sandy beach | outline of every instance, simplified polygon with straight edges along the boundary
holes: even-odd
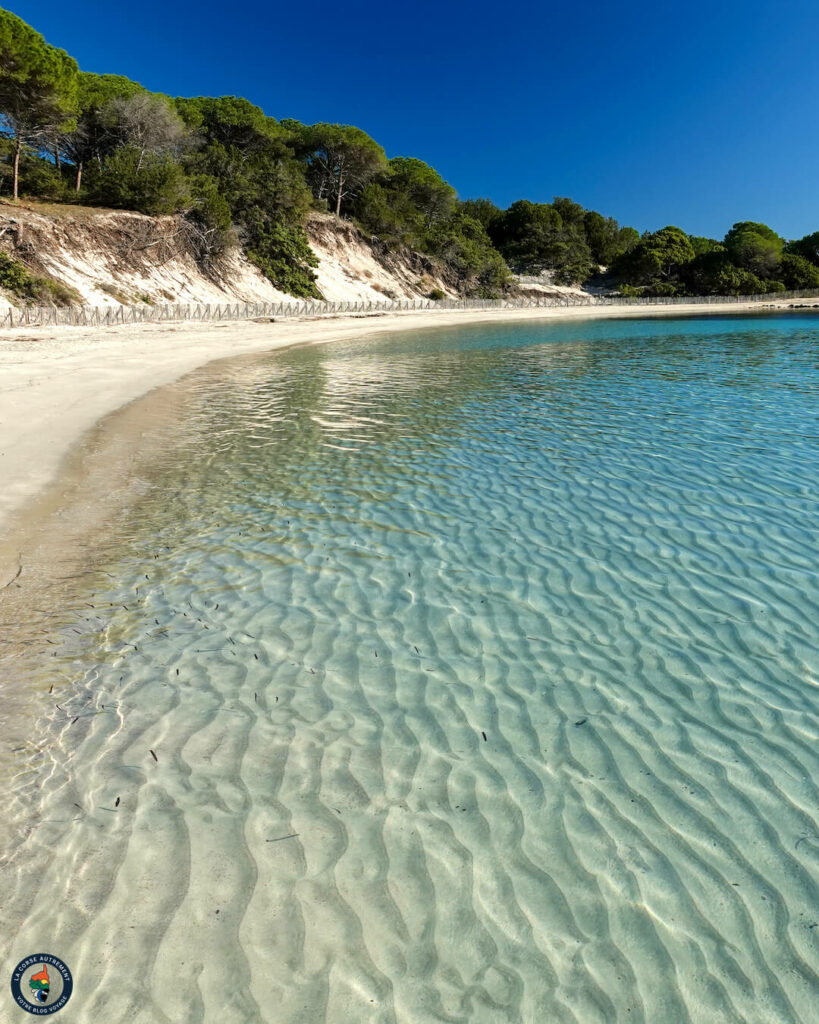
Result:
[[[510,310],[399,313],[380,315],[310,318],[266,323],[240,321],[223,324],[165,324],[95,329],[45,328],[0,331],[0,510],[0,537],[13,532],[13,519],[58,475],[62,462],[81,437],[104,416],[214,360],[305,344],[319,344],[389,331],[417,330],[485,322],[640,317],[660,315],[727,314],[760,309],[758,302],[711,306],[693,305],[553,308]]]

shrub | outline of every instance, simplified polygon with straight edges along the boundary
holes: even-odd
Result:
[[[278,289],[294,296],[305,298],[322,298],[315,284],[316,277],[311,268],[318,265],[318,260],[313,252],[303,229],[264,221],[252,225],[247,234],[247,256]]]
[[[781,268],[781,274],[786,289],[795,290],[819,288],[819,268],[803,256],[793,253],[787,253],[782,257]]]
[[[64,284],[33,274],[21,263],[0,250],[0,286],[10,292],[25,303],[34,304],[67,306],[82,301],[78,293]]]
[[[111,156],[91,187],[94,199],[101,204],[120,209],[134,210],[150,215],[165,215],[179,212],[189,205],[191,200],[187,179],[179,164],[168,156],[149,154],[141,155],[136,147],[124,147]]]
[[[438,288],[432,288],[428,294],[428,298],[434,301],[440,301],[445,299],[446,295],[444,291]]]

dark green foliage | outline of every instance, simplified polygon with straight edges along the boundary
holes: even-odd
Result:
[[[508,287],[510,276],[506,265],[487,234],[481,219],[469,216],[470,204],[457,202],[455,190],[432,168],[420,160],[395,157],[375,179],[362,188],[353,205],[354,215],[364,229],[391,247],[403,246],[435,256],[459,277],[464,294],[496,298]]]
[[[595,211],[586,211],[584,215],[584,228],[592,259],[596,264],[608,267],[619,257],[633,248],[639,239],[639,233],[633,228],[620,228],[615,218],[606,218]]]
[[[819,287],[819,267],[803,256],[793,253],[787,253],[781,258],[780,274],[781,280],[785,288],[789,290],[814,289]]]
[[[27,150],[22,150],[19,160],[19,194],[24,197],[35,197],[51,201],[63,201],[70,197],[70,190],[63,175],[57,170],[53,162],[38,156]],[[0,140],[0,192],[11,194],[13,187],[13,149],[14,143],[8,140]]]
[[[252,241],[247,249],[247,257],[281,290],[294,296],[320,298],[311,268],[317,266],[318,261],[311,249],[303,230],[274,222],[269,222],[253,231]]]
[[[33,274],[21,263],[0,250],[0,286],[13,294],[24,303],[34,303],[65,306],[79,301],[79,296],[71,289],[60,283]]]
[[[524,199],[512,204],[505,212],[501,220],[494,225],[493,239],[510,266],[521,271],[535,273],[554,266],[558,256],[556,240],[562,224],[559,214],[548,204],[536,204]]]
[[[721,250],[725,247],[716,240],[701,236],[689,236],[689,240],[696,256],[716,250]]]
[[[723,295],[760,294],[768,290],[762,280],[744,268],[736,267],[723,247],[720,246],[697,256],[683,268],[682,274],[688,294],[697,295]]]
[[[655,294],[668,294],[667,287],[672,284],[676,287],[681,268],[694,258],[694,248],[685,232],[673,225],[656,232],[644,234],[638,243],[627,253],[618,258],[613,269],[621,282],[639,286],[651,286],[655,289],[662,285],[664,290],[651,292]]]
[[[214,240],[224,248],[229,230],[228,217],[235,226],[249,257],[279,289],[303,297],[318,297],[313,269],[316,264],[303,227],[311,199],[302,168],[288,144],[292,134],[246,100],[234,97],[178,99],[177,108],[189,128],[196,130],[202,143],[183,158],[188,175],[196,176],[198,198],[190,216],[213,232]]]
[[[776,293],[787,290],[819,288],[819,271],[807,259],[792,250],[798,243],[792,243],[783,257],[784,240],[766,225],[756,222],[739,222],[733,226],[722,244],[713,239],[686,236],[679,228],[666,228],[659,232],[645,235],[630,253],[616,261],[614,269],[622,285],[649,295],[679,294],[700,295],[744,295]]]
[[[359,128],[347,125],[322,123],[299,129],[298,148],[306,161],[308,181],[317,200],[324,200],[340,216],[343,203],[353,202],[363,187],[387,167],[387,160],[383,148]]]
[[[430,233],[429,248],[445,262],[459,277],[466,294],[484,298],[496,298],[508,287],[510,276],[508,268],[502,257],[494,248],[481,223],[458,210],[450,219],[435,226]]]
[[[479,198],[459,202],[459,208],[470,217],[480,222],[489,236],[492,237],[493,227],[503,215],[503,211],[490,200],[485,198]]]
[[[356,199],[354,206],[354,215],[361,226],[370,234],[391,246],[402,245],[413,247],[416,242],[415,230],[418,220],[418,213],[407,198],[394,193],[379,182],[371,182],[363,187]]]
[[[234,239],[231,209],[229,203],[220,190],[218,180],[206,174],[194,174],[189,177],[191,201],[187,216],[187,221],[190,227],[191,243],[196,257],[200,264],[204,266],[217,262],[230,246]]]
[[[429,231],[437,224],[447,221],[455,211],[456,203],[456,191],[434,169],[422,161],[414,158],[399,157],[389,160],[385,178],[392,192],[406,198],[418,217],[416,229],[422,231]]]
[[[191,200],[188,182],[180,165],[169,155],[143,154],[136,146],[128,146],[120,149],[107,159],[103,169],[95,178],[93,185],[93,197],[102,205],[120,209],[134,210],[150,215],[173,214],[185,208]]]
[[[735,224],[726,235],[724,245],[734,264],[762,278],[774,277],[777,273],[783,252],[784,240],[766,225],[755,222],[740,222]]]
[[[520,200],[512,204],[507,211],[489,219],[488,230],[493,241],[512,267],[520,273],[535,274],[549,270],[558,284],[582,284],[603,266],[607,266],[632,249],[639,237],[634,229],[620,227],[615,220],[587,210],[568,198],[556,197],[551,205]]]
[[[801,239],[790,242],[785,246],[785,251],[790,254],[800,256],[806,259],[815,265],[819,267],[819,231],[805,236]]]
[[[19,188],[18,175],[20,158],[25,147],[43,148],[56,146],[59,135],[76,127],[78,66],[65,52],[48,45],[42,37],[18,17],[0,8],[0,131],[15,142],[12,164],[12,196],[16,200]]]

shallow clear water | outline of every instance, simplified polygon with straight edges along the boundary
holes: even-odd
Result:
[[[37,748],[12,786],[21,830],[6,871],[12,959],[47,946],[74,970],[75,993],[65,1021],[362,1022],[811,1023],[819,1005],[819,746],[817,517],[819,319],[793,315],[478,327],[387,337],[236,362],[188,379],[185,428],[144,478],[144,493],[45,637],[14,669],[30,686],[57,679],[62,702],[37,727]]]

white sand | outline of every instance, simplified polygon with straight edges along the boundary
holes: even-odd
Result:
[[[363,317],[331,317],[283,321],[270,324],[239,322],[224,324],[165,324],[103,328],[45,328],[0,330],[0,530],[8,532],[12,514],[20,511],[57,476],[63,460],[85,432],[107,414],[213,360],[307,343],[316,344],[388,331],[418,329],[503,320],[593,319],[698,313],[727,313],[760,308],[758,303],[707,306],[694,305],[552,308],[517,310],[407,312]]]

